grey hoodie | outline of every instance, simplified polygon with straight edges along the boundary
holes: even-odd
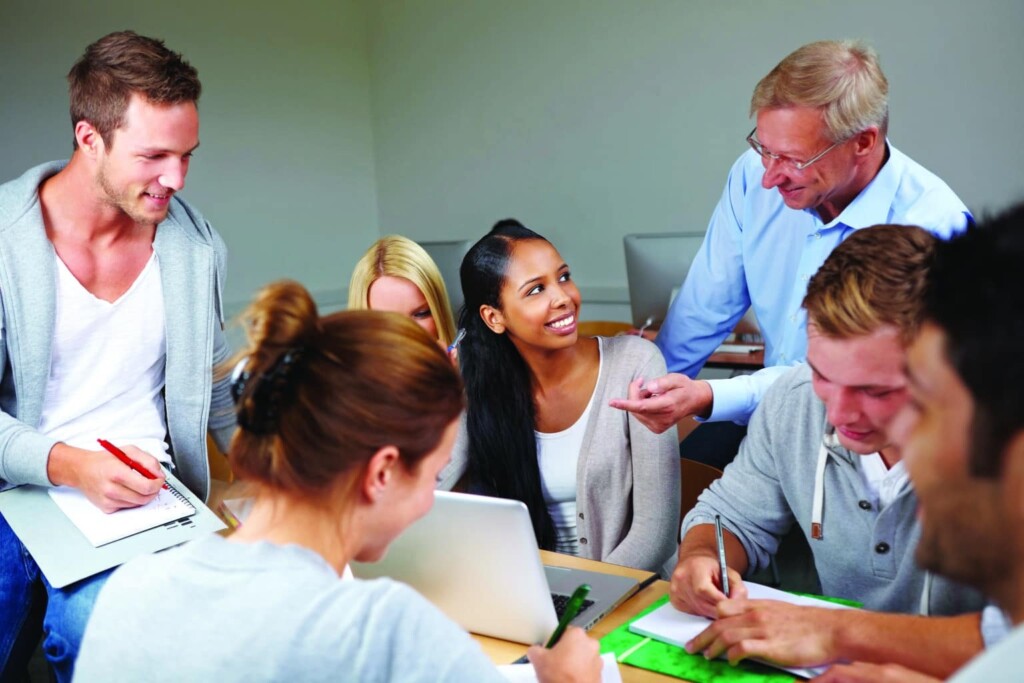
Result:
[[[175,195],[167,217],[157,228],[153,246],[159,260],[165,304],[167,346],[165,394],[169,442],[179,478],[196,494],[205,499],[210,481],[205,438],[208,426],[223,449],[236,425],[227,380],[212,382],[212,369],[230,354],[223,333],[222,291],[226,261],[226,246],[220,237],[197,211]],[[56,270],[53,245],[46,236],[38,193],[39,184],[62,169],[66,162],[50,162],[26,171],[21,177],[0,186],[0,378],[0,489],[22,484],[50,485],[47,475],[46,460],[55,440],[36,430],[40,422],[50,364],[56,302]]]
[[[723,525],[738,537],[748,555],[750,573],[766,566],[778,547],[779,541],[794,522],[800,526],[810,546],[824,594],[858,601],[870,610],[919,614],[926,573],[916,565],[913,554],[921,532],[915,513],[917,499],[909,483],[881,513],[862,476],[860,456],[841,447],[829,447],[824,479],[823,538],[811,539],[811,522],[817,459],[826,431],[833,431],[826,419],[825,406],[812,391],[810,367],[801,364],[786,373],[773,384],[751,419],[749,431],[735,460],[726,469],[724,475],[700,496],[698,504],[684,517],[683,534],[696,524],[713,524],[715,514],[721,514]],[[980,592],[935,575],[926,596],[928,615],[951,615],[980,611],[986,604]]]

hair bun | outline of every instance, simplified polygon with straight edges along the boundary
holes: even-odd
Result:
[[[266,435],[276,432],[282,404],[294,394],[294,387],[300,382],[301,364],[306,351],[302,348],[293,348],[280,355],[272,365],[261,373],[254,375],[249,369],[250,357],[243,357],[236,366],[231,376],[231,393],[237,407],[237,416],[240,427],[256,435]]]
[[[243,315],[247,325],[250,342],[250,353],[237,362],[231,377],[231,388],[240,427],[254,434],[261,435],[273,433],[276,429],[282,409],[293,393],[294,386],[300,381],[304,357],[314,350],[320,327],[317,307],[306,289],[296,281],[284,280],[269,285],[261,290]]]

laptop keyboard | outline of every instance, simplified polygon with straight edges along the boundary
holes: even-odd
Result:
[[[565,611],[571,596],[566,594],[556,594],[552,593],[551,595],[552,599],[558,619],[560,620]],[[592,605],[594,604],[594,600],[584,599],[582,606],[578,614],[582,614],[586,610]]]

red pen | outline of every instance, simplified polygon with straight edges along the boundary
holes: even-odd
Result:
[[[97,441],[102,447],[113,455],[126,465],[136,472],[148,479],[153,480],[158,477],[137,463],[128,456],[120,449],[109,441],[101,438]],[[164,483],[162,489],[168,489],[167,483]]]

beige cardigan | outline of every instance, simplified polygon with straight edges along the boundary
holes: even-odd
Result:
[[[673,428],[660,435],[654,434],[628,413],[608,406],[610,398],[625,397],[630,382],[639,377],[649,379],[665,375],[666,367],[660,352],[654,344],[635,336],[599,338],[602,353],[600,379],[596,387],[577,467],[577,532],[581,557],[658,572],[668,563],[673,564],[678,543],[680,494],[680,473],[677,431]],[[442,473],[438,488],[450,490],[466,470],[467,458],[465,424],[463,419],[450,463]]]

